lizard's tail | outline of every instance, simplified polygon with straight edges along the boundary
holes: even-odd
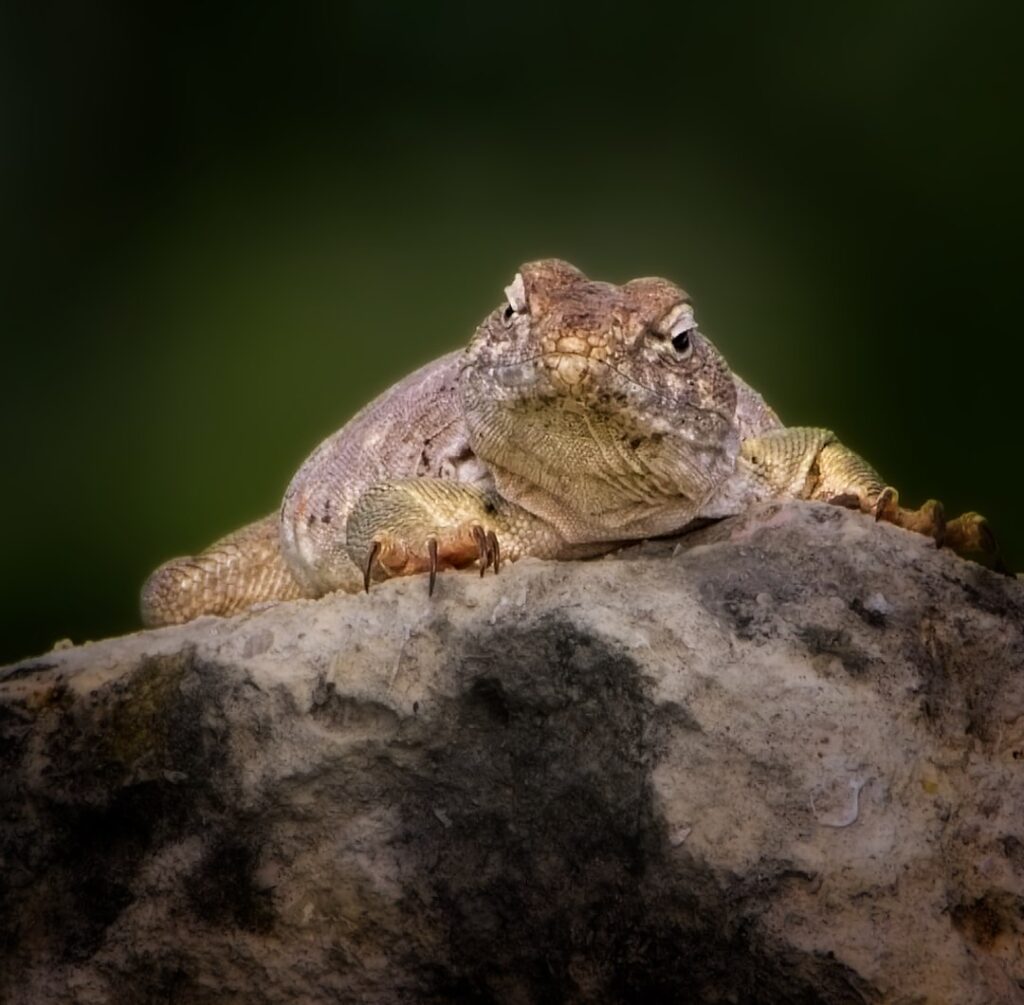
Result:
[[[242,528],[219,540],[196,556],[172,559],[155,570],[144,584],[141,595],[142,621],[148,628],[182,623],[204,614],[227,616],[238,613],[260,602],[296,599],[310,595],[291,573],[281,552],[278,515],[274,513]]]

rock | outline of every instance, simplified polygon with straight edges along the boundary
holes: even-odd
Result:
[[[962,561],[917,536],[834,507],[771,504],[682,540],[634,546],[613,559],[586,563],[520,562],[495,576],[444,574],[431,601],[422,578],[384,583],[368,596],[333,596],[53,652],[0,672],[0,1000],[17,1003],[586,1001],[987,1003],[1024,1001],[1024,584]]]

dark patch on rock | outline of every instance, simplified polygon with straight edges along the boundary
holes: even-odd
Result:
[[[107,929],[133,900],[132,885],[141,863],[153,844],[156,829],[180,827],[185,815],[183,805],[173,786],[158,782],[146,782],[119,790],[107,806],[78,806],[56,803],[50,807],[48,825],[56,835],[66,835],[69,840],[59,843],[69,855],[55,854],[47,864],[51,882],[65,893],[52,904],[49,922],[53,936],[62,942],[59,955],[68,959],[85,959],[100,947]]]
[[[673,849],[653,795],[651,773],[664,752],[669,731],[697,726],[689,714],[658,716],[646,683],[631,656],[554,619],[493,637],[459,674],[465,682],[459,696],[441,714],[448,728],[433,733],[429,774],[410,777],[399,802],[414,859],[422,861],[422,880],[401,908],[433,931],[446,950],[441,961],[407,960],[407,967],[422,974],[424,1001],[629,1001],[862,1002],[871,998],[869,989],[836,961],[783,953],[758,942],[744,921],[785,877],[766,878],[757,890],[721,887],[717,878],[679,849]]]
[[[58,664],[42,661],[29,661],[6,669],[0,672],[0,682],[6,682],[21,679],[32,676],[38,673],[47,671],[55,668]]]
[[[189,651],[174,657],[148,659],[128,681],[111,685],[125,690],[123,700],[93,708],[83,703],[50,709],[54,721],[48,738],[44,789],[32,797],[28,811],[36,826],[20,832],[7,831],[2,854],[47,879],[34,888],[18,885],[17,878],[0,873],[0,901],[9,908],[0,919],[0,937],[8,946],[18,947],[29,923],[51,943],[56,957],[82,960],[101,946],[106,930],[134,900],[133,886],[142,863],[160,847],[222,813],[222,807],[205,779],[227,769],[219,738],[202,724],[207,707],[217,705],[222,689],[214,668],[197,664]],[[2,792],[3,798],[30,798],[16,792]]]
[[[197,979],[195,963],[183,954],[171,952],[158,955],[144,950],[136,950],[130,954],[130,972],[138,977],[132,977],[130,990],[126,989],[124,1001],[133,1005],[140,1003],[147,1005],[177,1005],[182,1002],[191,1005],[218,1005],[218,992],[203,987]]]
[[[815,625],[800,627],[795,633],[805,645],[812,656],[827,656],[837,658],[848,674],[855,675],[862,675],[871,663],[870,658],[853,644],[849,633],[845,629]]]
[[[503,726],[509,725],[512,714],[509,705],[509,699],[500,680],[487,677],[477,677],[466,691],[463,706],[467,719],[478,720],[483,725],[491,723]]]
[[[321,676],[312,694],[311,715],[315,720],[328,728],[345,732],[349,737],[367,736],[377,738],[385,738],[397,732],[400,726],[400,718],[393,709],[378,702],[356,699],[340,694],[335,683]]]
[[[923,618],[917,633],[908,646],[908,656],[919,677],[918,689],[920,706],[926,721],[936,730],[947,733],[963,731],[962,706],[951,695],[950,679],[947,670],[947,655],[930,618]],[[949,721],[956,718],[957,724],[950,728]]]
[[[1014,601],[1005,587],[1005,576],[974,563],[966,562],[957,567],[955,575],[943,573],[943,579],[959,588],[972,606],[1000,618],[1006,618],[1024,622],[1024,604]]]
[[[1004,706],[1007,695],[1016,691],[1024,666],[1024,648],[1007,637],[1004,641],[1006,651],[1002,658],[983,674],[979,674],[977,660],[971,656],[974,640],[964,629],[962,619],[945,617],[938,610],[931,610],[920,621],[916,634],[906,651],[919,676],[919,691],[922,710],[931,727],[941,735],[952,737],[971,735],[987,743],[993,741],[1001,732],[999,711]]]
[[[818,506],[811,508],[808,512],[808,517],[811,521],[820,525],[836,524],[843,519],[841,510],[848,507],[832,505],[834,506]]]
[[[1003,853],[1012,865],[1015,871],[1024,875],[1024,841],[1013,835],[1006,835],[1000,842]],[[1015,758],[1020,752],[1014,750]]]
[[[1020,918],[1024,912],[1024,899],[1007,896],[1004,892],[988,894],[974,900],[958,902],[950,910],[950,917],[955,927],[964,934],[981,949],[991,949],[998,937],[1004,933],[1012,933],[1015,927],[1014,922]]]
[[[229,833],[225,833],[213,842],[202,861],[185,882],[186,895],[193,915],[201,921],[219,927],[235,927],[249,932],[266,933],[273,927],[274,917],[272,890],[258,886],[254,876],[261,855],[254,835],[260,830],[254,820],[249,827],[238,821]]]
[[[777,575],[770,565],[760,562],[755,552],[749,556],[750,560],[733,567],[725,566],[715,570],[719,574],[703,579],[700,585],[701,601],[707,609],[731,628],[738,639],[745,641],[763,642],[778,636],[777,604],[798,602],[801,590],[798,586]]]
[[[699,722],[690,709],[683,704],[673,701],[666,701],[658,705],[655,710],[656,720],[663,728],[687,731],[701,732],[702,728]]]
[[[867,624],[875,628],[884,628],[887,623],[886,615],[881,611],[867,606],[856,596],[849,604],[850,609]]]

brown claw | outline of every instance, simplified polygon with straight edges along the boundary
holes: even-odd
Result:
[[[431,538],[427,541],[429,560],[429,572],[428,597],[433,595],[436,580],[438,561],[438,546],[436,538]]]
[[[873,514],[876,521],[897,522],[897,516],[899,512],[898,495],[897,490],[890,486],[883,489],[876,499],[873,508]]]
[[[374,540],[371,547],[364,569],[364,590],[367,594],[370,586],[372,567],[375,560],[382,546],[379,541]]]
[[[491,558],[495,574],[498,574],[500,570],[500,546],[497,537],[493,531],[488,531],[487,536],[487,540],[490,546]]]
[[[483,577],[488,567],[494,566],[495,574],[500,570],[500,548],[497,537],[493,531],[486,531],[478,525],[472,527],[472,533],[478,549],[478,558],[480,565],[480,576]]]
[[[480,566],[480,577],[482,578],[490,562],[490,554],[487,536],[482,527],[475,525],[472,528],[472,534],[477,547],[478,555],[478,559]]]

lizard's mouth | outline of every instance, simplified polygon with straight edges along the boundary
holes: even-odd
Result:
[[[512,406],[518,402],[531,405],[562,404],[578,412],[582,406],[597,411],[618,412],[632,404],[644,411],[650,410],[667,417],[679,411],[679,401],[661,389],[644,384],[607,360],[583,353],[560,351],[547,351],[499,363],[470,360],[463,366],[463,380],[468,377],[470,382],[482,381],[490,390],[492,399]],[[732,415],[710,402],[690,405],[718,416],[724,421],[731,422]]]
[[[544,384],[550,385],[550,390],[570,394],[582,392],[611,376],[613,383],[622,382],[648,394],[657,394],[656,390],[640,383],[610,363],[582,353],[558,351],[541,353],[498,364],[467,363],[463,370],[485,373],[495,385],[512,392],[520,389],[532,393],[545,390]]]

